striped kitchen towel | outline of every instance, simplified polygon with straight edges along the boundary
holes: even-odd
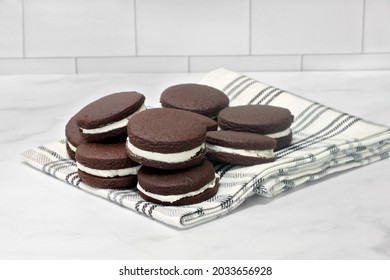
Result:
[[[64,140],[30,149],[22,153],[23,159],[32,166],[89,193],[99,196],[125,207],[129,208],[151,218],[176,227],[187,228],[213,219],[228,213],[236,208],[247,198],[255,194],[266,197],[272,197],[303,183],[321,178],[330,174],[371,163],[389,157],[390,147],[390,129],[386,127],[369,122],[357,117],[344,113],[277,88],[262,83],[240,74],[223,69],[218,69],[206,75],[200,83],[220,89],[230,98],[231,106],[247,104],[268,104],[288,108],[295,117],[292,127],[293,135],[293,141],[291,145],[277,152],[277,160],[272,163],[244,167],[231,165],[216,164],[215,168],[220,177],[220,189],[214,197],[202,203],[180,207],[162,206],[144,201],[139,195],[137,190],[121,190],[99,189],[93,188],[81,182],[77,174],[77,168],[74,161],[69,158],[66,151]]]

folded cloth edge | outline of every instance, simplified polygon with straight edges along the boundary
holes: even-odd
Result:
[[[310,167],[314,169],[315,155],[307,154],[290,166],[289,172],[305,167],[309,170],[300,174],[294,174],[293,181],[279,168],[275,168],[275,173],[269,173],[270,181],[256,179],[256,166],[248,173],[245,182],[241,182],[233,195],[226,194],[219,200],[205,209],[201,207],[184,207],[178,212],[174,208],[166,210],[147,202],[136,203],[132,200],[132,193],[126,195],[115,193],[108,193],[104,191],[92,194],[97,195],[125,207],[130,208],[148,217],[179,228],[186,228],[206,222],[223,215],[235,209],[244,201],[255,193],[267,197],[272,197],[282,192],[309,181],[315,180],[331,174],[377,161],[389,157],[390,132],[388,128],[381,126],[383,128],[381,132],[367,137],[367,139],[352,139],[344,150],[336,146],[324,148],[330,158],[323,157],[333,162],[328,165],[320,165],[316,162],[316,172],[310,172]],[[52,154],[46,163],[41,166],[42,157],[46,157],[49,152],[45,155],[38,153],[35,148],[22,152],[23,159],[32,166],[79,188],[91,193],[87,186],[80,181],[74,170],[74,161],[65,158],[61,159]],[[224,69],[217,69],[207,74],[199,83],[206,84],[228,87],[231,95],[238,100],[245,100],[246,90],[260,83],[249,78],[240,78],[244,83],[239,86],[234,85],[234,81],[244,75]],[[234,176],[238,174],[233,172],[240,168],[228,166],[218,170],[225,175],[224,181],[227,185],[234,181]],[[275,91],[278,95],[271,101],[277,101],[284,94],[281,90]],[[39,152],[44,151],[47,145],[39,146]],[[65,145],[65,140],[60,140],[58,144]],[[366,122],[379,127],[377,124],[362,120]],[[306,99],[287,92],[298,98]],[[343,165],[337,164],[337,161],[342,162]],[[34,159],[33,151],[37,152]],[[64,172],[70,170],[70,173]]]

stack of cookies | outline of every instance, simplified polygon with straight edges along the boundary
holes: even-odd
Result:
[[[180,205],[197,203],[209,198],[218,191],[218,179],[214,171],[213,165],[205,159],[205,146],[206,126],[193,117],[192,113],[176,109],[156,108],[139,113],[129,121],[126,147],[128,155],[132,160],[142,165],[138,173],[138,189],[142,197],[146,200],[166,205]]]
[[[208,133],[206,138],[207,144],[207,154],[210,159],[224,163],[240,165],[245,165],[260,164],[275,161],[275,156],[274,151],[287,147],[292,142],[292,131],[290,127],[294,118],[289,110],[284,108],[268,105],[244,105],[226,108],[219,113],[218,118],[219,131]]]
[[[207,132],[206,137],[206,154],[207,158],[213,161],[229,164],[240,165],[251,165],[271,162],[275,160],[275,156],[274,151],[281,149],[289,145],[292,140],[292,132],[290,127],[293,120],[293,117],[288,109],[267,105],[247,105],[228,107],[229,101],[225,94],[218,90],[204,85],[190,84],[182,84],[173,86],[165,90],[162,94],[160,99],[162,107],[169,108],[174,108],[194,112],[218,121],[217,123],[218,129],[212,129]]]
[[[138,173],[138,189],[145,200],[165,205],[182,205],[198,203],[214,196],[218,189],[218,177],[215,173],[213,165],[205,158],[206,150],[206,131],[217,130],[217,123],[214,119],[222,109],[228,106],[230,100],[221,91],[207,86],[192,84],[183,84],[170,87],[161,94],[161,101],[163,108],[150,109],[138,114],[128,122],[128,138],[126,144],[128,155],[132,160],[143,165]]]
[[[160,98],[162,108],[146,109],[144,95],[137,92],[121,92],[108,95],[87,105],[68,121],[66,128],[67,150],[71,158],[76,159],[80,180],[91,186],[101,188],[138,188],[140,194],[145,200],[164,205],[184,205],[198,203],[210,198],[217,193],[219,184],[213,165],[210,161],[239,165],[250,165],[270,162],[275,160],[274,151],[285,147],[291,143],[292,133],[290,128],[293,118],[289,110],[279,107],[264,105],[249,105],[229,107],[229,98],[219,90],[205,85],[195,84],[182,84],[172,86],[163,91]]]
[[[128,188],[135,187],[137,183],[137,172],[140,167],[139,163],[133,161],[126,155],[125,142],[127,135],[127,127],[129,119],[138,113],[146,109],[144,104],[145,96],[137,92],[120,92],[105,96],[87,105],[71,118],[67,124],[65,131],[67,142],[66,146],[69,156],[76,161],[79,176],[82,181],[91,186],[101,188]]]

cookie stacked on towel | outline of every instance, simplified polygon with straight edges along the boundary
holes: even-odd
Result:
[[[142,165],[138,173],[138,183],[137,187],[142,197],[148,201],[165,205],[183,205],[199,203],[212,197],[217,193],[219,185],[219,178],[215,173],[214,167],[205,157],[206,149],[205,142],[206,132],[217,130],[218,125],[215,119],[219,112],[228,106],[229,100],[223,92],[211,87],[195,84],[180,84],[169,87],[160,95],[160,101],[163,108],[150,109],[140,113],[129,121],[128,128],[128,136],[126,147],[129,157]]]
[[[229,106],[229,99],[223,92],[215,88],[209,86],[198,84],[180,84],[169,87],[162,92],[160,99],[162,107],[167,108],[174,108],[189,111],[203,115],[212,119],[216,119],[220,111]]]
[[[78,169],[78,175],[83,182],[93,187],[102,188],[132,188],[136,187],[137,181],[137,174],[140,164],[131,160],[126,154],[125,143],[127,135],[127,125],[129,120],[138,113],[146,109],[144,103],[145,99],[144,95],[134,92],[122,92],[110,94],[103,97],[90,103],[84,107],[70,119],[66,126],[65,131],[67,142],[66,146],[69,156],[76,161]]]
[[[249,105],[229,107],[229,99],[222,91],[208,86],[197,84],[178,84],[170,87],[163,91],[160,97],[162,108],[146,109],[145,96],[137,92],[121,92],[108,95],[88,104],[70,119],[66,126],[67,150],[70,157],[76,160],[79,176],[83,182],[91,186],[101,188],[137,188],[141,196],[148,201],[165,205],[184,205],[198,203],[211,198],[217,193],[219,185],[219,176],[215,173],[214,166],[210,161],[239,165],[249,165],[267,163],[275,160],[274,150],[280,149],[290,144],[292,138],[291,125],[293,117],[287,109],[265,105]]]
[[[189,111],[200,114],[218,121],[219,129],[213,129],[207,132],[206,140],[207,152],[206,154],[208,158],[214,161],[230,164],[241,165],[250,165],[271,162],[275,160],[274,150],[282,149],[290,144],[292,139],[292,132],[290,128],[293,118],[289,110],[284,108],[266,105],[248,105],[229,107],[229,100],[225,94],[217,89],[205,85],[193,84],[182,84],[172,86],[166,89],[162,94],[160,99],[162,107],[179,109]]]
[[[229,107],[220,111],[218,117],[218,123],[220,130],[207,133],[206,139],[207,147],[207,156],[212,160],[228,164],[243,165],[249,165],[266,163],[275,161],[275,156],[274,151],[281,149],[289,145],[292,140],[292,131],[290,127],[293,120],[290,110],[280,107],[265,105],[243,105],[241,106]]]
[[[129,157],[142,165],[138,173],[138,183],[137,187],[141,195],[145,200],[165,205],[184,205],[198,203],[210,198],[215,195],[218,190],[218,177],[215,173],[213,165],[205,159],[205,138],[208,124],[194,113],[172,108],[154,108],[140,113],[129,121],[128,128],[128,136],[126,147]]]
[[[144,104],[145,98],[142,94],[135,92],[121,92],[105,96],[87,105],[71,118],[66,126],[67,150],[70,157],[75,159],[80,179],[85,183],[93,187],[121,189],[138,187],[140,194],[145,200],[166,205],[184,205],[198,203],[210,198],[216,194],[219,186],[213,165],[205,159],[205,141],[206,131],[216,130],[218,126],[217,121],[207,116],[211,113],[215,115],[228,105],[221,105],[216,109],[207,105],[201,110],[206,110],[207,115],[171,108],[146,109]],[[215,91],[223,95],[222,100],[226,103],[224,94],[207,86],[208,91]],[[197,88],[196,84],[190,86]]]
[[[254,133],[269,137],[276,140],[277,144],[275,149],[278,150],[284,148],[290,144],[292,140],[292,131],[290,127],[293,121],[294,117],[288,109],[276,106],[257,104],[259,105],[245,105],[226,108],[219,113],[218,120],[218,124],[221,129],[226,130],[247,132]]]

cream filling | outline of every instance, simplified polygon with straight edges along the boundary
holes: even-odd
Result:
[[[230,148],[212,144],[206,143],[206,148],[212,151],[217,152],[222,152],[230,154],[234,154],[244,156],[250,157],[267,158],[273,158],[275,157],[274,153],[272,149],[268,150],[254,150],[242,149]]]
[[[133,167],[125,168],[121,169],[103,170],[90,168],[83,165],[78,162],[76,162],[78,169],[92,175],[100,177],[110,178],[120,176],[120,177],[132,175],[136,175],[141,165]]]
[[[135,115],[136,114],[142,111],[147,109],[145,105],[143,104],[139,109],[126,118],[123,119],[119,121],[108,124],[104,126],[92,129],[81,128],[82,132],[85,134],[95,134],[108,132],[116,129],[125,127],[128,125],[129,119]]]
[[[205,148],[205,144],[203,143],[199,146],[190,150],[185,151],[176,153],[164,153],[152,152],[143,150],[136,147],[130,143],[129,138],[127,138],[127,147],[134,155],[147,159],[161,162],[170,163],[176,163],[188,161]]]
[[[138,190],[148,196],[152,198],[163,202],[167,202],[171,203],[186,197],[191,197],[199,194],[210,188],[212,188],[217,184],[218,174],[214,179],[198,190],[190,192],[184,194],[174,195],[161,195],[149,192],[145,190],[141,187],[139,183],[137,185]]]
[[[274,134],[270,134],[264,135],[272,138],[279,138],[289,135],[291,132],[291,128],[287,128],[287,129],[280,132],[272,133]]]
[[[67,141],[69,148],[74,152],[76,152],[77,147],[76,147],[73,145],[68,141]]]

